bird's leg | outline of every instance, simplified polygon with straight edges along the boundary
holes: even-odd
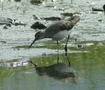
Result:
[[[65,48],[65,56],[67,56],[67,51],[68,53],[67,46],[70,36],[69,34],[66,42],[64,50]]]
[[[37,65],[32,62],[33,61],[27,61],[30,63],[33,65],[34,65],[35,69],[37,68]]]
[[[59,42],[57,40],[57,63],[59,63]]]
[[[68,55],[67,56],[68,52],[67,46],[70,36],[69,34],[66,42],[64,50],[65,48],[65,55],[67,58],[69,64],[70,66],[70,63]]]

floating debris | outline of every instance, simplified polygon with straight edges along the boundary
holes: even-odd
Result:
[[[43,6],[48,7],[54,7],[54,2],[51,0],[52,1],[43,0],[42,3]]]
[[[104,10],[103,9],[93,8],[92,7],[92,11],[99,11],[103,12]]]
[[[16,2],[21,2],[21,0],[13,0]]]
[[[103,6],[103,9],[96,8],[92,8],[92,11],[100,11],[105,13],[105,3]]]
[[[6,26],[4,26],[3,29],[8,29],[8,27]]]
[[[33,5],[37,5],[42,3],[42,1],[40,0],[32,0],[29,2]]]
[[[17,23],[13,23],[13,25],[17,26],[21,25],[22,26],[26,26],[27,24],[19,22],[15,22]]]
[[[12,19],[4,17],[0,17],[0,25],[12,24],[10,23],[12,23]]]
[[[100,22],[102,22],[102,19],[97,20]]]
[[[34,15],[33,14],[33,19],[36,20],[40,20],[40,18],[38,16]]]
[[[43,21],[43,19],[47,21],[49,20],[53,21],[62,20],[66,19],[64,20],[69,20],[70,18],[71,21],[71,17],[72,18],[74,14],[80,14],[78,12],[72,13],[64,12],[66,13],[61,13],[61,17],[57,17],[55,16],[49,17],[41,18]],[[62,18],[62,16],[63,16],[63,17]],[[69,19],[68,19],[68,18],[69,18]]]
[[[56,17],[52,16],[54,17],[49,17],[41,18],[41,19],[54,21],[57,20],[61,20],[61,18],[60,17]]]
[[[6,43],[6,41],[0,41],[2,43]]]
[[[2,17],[0,17],[0,25],[6,25],[2,28],[7,29],[9,29],[7,28],[12,26],[10,25],[15,25],[16,26],[21,25],[22,26],[26,26],[26,24],[21,22],[22,21],[19,21],[15,19],[8,18]]]
[[[73,13],[64,12],[66,13],[61,13],[61,15],[66,16],[68,16],[72,17],[73,15]]]
[[[28,62],[26,61],[18,61],[16,62],[0,62],[0,67],[19,67],[28,65]]]

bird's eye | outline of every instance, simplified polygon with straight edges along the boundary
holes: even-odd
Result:
[[[40,37],[40,35],[37,35],[37,37]]]

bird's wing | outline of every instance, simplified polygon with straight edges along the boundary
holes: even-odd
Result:
[[[55,22],[49,26],[47,28],[45,31],[45,33],[47,37],[51,37],[55,34],[61,31],[62,30],[66,30],[66,28],[64,24],[63,25],[63,21],[59,21]]]
[[[45,34],[45,36],[47,37],[51,37],[55,34],[59,32],[64,30],[68,30],[72,29],[75,24],[80,20],[80,18],[76,16],[77,17],[72,17],[74,18],[69,21],[70,20],[62,20],[55,22],[48,27],[47,28],[45,31],[46,36]]]
[[[70,20],[69,18],[65,20],[64,19],[64,24],[67,30],[68,30],[72,29],[75,25],[80,19],[80,17],[78,16],[73,16]]]

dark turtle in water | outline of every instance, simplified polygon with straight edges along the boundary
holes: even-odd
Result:
[[[31,28],[34,29],[43,29],[47,28],[45,25],[39,22],[34,22],[36,23],[32,24]]]

